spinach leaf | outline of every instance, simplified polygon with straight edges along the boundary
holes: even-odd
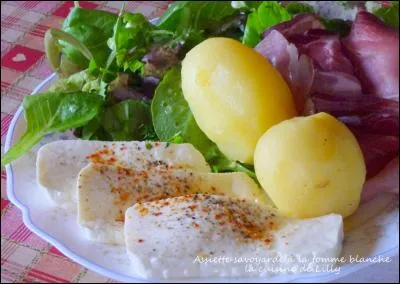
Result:
[[[251,167],[229,159],[218,149],[217,145],[208,138],[202,131],[197,124],[187,102],[184,98],[181,87],[181,82],[180,69],[175,67],[168,71],[159,85],[156,90],[155,96],[152,102],[151,109],[154,128],[158,136],[161,141],[176,143],[190,143],[203,154],[205,158],[211,166],[214,172],[226,172],[241,171],[246,173],[254,179],[256,179],[254,171]]]
[[[181,82],[180,69],[176,68],[173,68],[167,72],[163,79],[157,88],[151,106],[151,110],[154,128],[157,135],[161,141],[172,141],[178,134],[184,142],[193,144],[205,157],[208,160],[215,157],[216,154],[213,148],[214,144],[201,130],[198,126],[190,109],[188,104],[184,98],[181,87]]]
[[[117,15],[105,11],[84,9],[79,7],[74,7],[65,20],[62,27],[63,31],[72,35],[76,39],[80,41],[91,53],[97,65],[102,67],[106,62],[110,51],[107,45],[107,41],[113,34],[113,27],[117,20]],[[63,41],[61,41],[62,52],[69,60],[83,68],[87,68],[89,63],[87,59],[77,48],[70,44]]]
[[[99,96],[80,92],[66,93],[58,93],[51,92],[25,97],[23,103],[27,125],[27,130],[20,140],[3,156],[1,162],[2,166],[11,162],[19,157],[40,141],[46,134],[54,132],[63,131],[68,129],[82,126],[96,116],[103,102],[103,98]]]
[[[112,138],[112,140],[117,141],[144,140],[155,139],[155,134],[152,123],[151,117],[150,104],[147,102],[140,100],[132,100],[125,100],[105,109],[102,115],[101,124],[104,129]]]
[[[226,17],[231,16],[238,13],[238,10],[233,8],[230,1],[175,1],[169,8],[160,18],[157,24],[158,28],[164,30],[175,32],[175,42],[184,42],[188,45],[193,46],[205,39],[207,34],[221,25]]]
[[[257,10],[249,14],[247,20],[243,38],[242,43],[252,48],[259,43],[261,39],[261,35],[264,30],[282,22],[289,21],[292,17],[290,13],[276,1],[264,1],[257,9]]]

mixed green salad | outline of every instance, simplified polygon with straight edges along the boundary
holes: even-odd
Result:
[[[104,11],[82,9],[77,1],[63,24],[61,30],[52,28],[47,31],[45,38],[45,47],[48,61],[61,78],[44,93],[24,98],[23,105],[27,127],[26,134],[2,158],[2,166],[6,165],[22,155],[40,141],[46,134],[73,129],[76,137],[88,140],[121,141],[137,140],[148,141],[163,141],[173,143],[191,143],[203,154],[215,172],[243,171],[255,178],[253,166],[230,160],[222,154],[216,145],[200,130],[182,93],[180,73],[180,64],[187,51],[209,37],[222,36],[236,39],[253,48],[261,39],[261,34],[266,28],[291,19],[297,13],[314,13],[313,7],[307,4],[294,2],[284,5],[274,1],[178,1],[173,3],[155,23],[148,20],[141,14],[128,12],[122,7],[118,15]],[[371,4],[371,9],[388,24],[398,28],[398,3],[387,7]],[[328,29],[346,35],[350,29],[350,22],[338,19],[321,19]]]

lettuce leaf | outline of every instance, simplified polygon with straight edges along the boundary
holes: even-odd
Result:
[[[261,39],[261,35],[264,30],[282,22],[289,21],[292,17],[286,8],[282,6],[276,1],[264,1],[256,10],[248,15],[243,38],[242,43],[252,48],[258,44]]]
[[[15,160],[29,150],[43,138],[47,133],[60,132],[73,128],[79,127],[85,124],[98,114],[100,108],[103,103],[103,98],[97,95],[79,92],[66,93],[60,92],[50,92],[26,97],[25,96],[23,103],[27,128],[25,133],[19,141],[2,157],[1,162],[2,167],[7,164]]]
[[[90,75],[89,71],[87,69],[71,75],[67,78],[58,80],[50,86],[47,92],[54,92],[58,93],[63,92],[80,92],[80,91],[88,93],[94,93],[99,94],[101,87],[101,83],[100,79]]]
[[[207,35],[212,33],[212,31],[220,27],[224,23],[224,19],[230,16],[237,14],[240,10],[234,9],[231,5],[231,1],[175,1],[169,8],[160,18],[157,23],[158,29],[170,31],[174,33],[174,41],[177,43],[183,43],[190,47],[191,47],[206,39]]]
[[[117,64],[125,70],[133,68],[132,72],[136,71],[138,67],[137,60],[141,59],[148,49],[153,40],[151,32],[154,30],[154,27],[142,14],[138,13],[133,14],[127,12],[120,16],[114,28],[113,36],[108,43],[109,47],[114,51]]]
[[[106,11],[85,9],[75,6],[70,12],[63,24],[62,29],[65,32],[70,34],[90,50],[97,65],[102,67],[105,63],[110,53],[110,50],[107,45],[107,41],[113,34],[113,28],[117,20],[117,15]],[[88,67],[89,61],[77,48],[70,44],[62,41],[61,46],[62,53],[71,61],[84,69]]]

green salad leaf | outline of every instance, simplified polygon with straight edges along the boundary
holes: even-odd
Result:
[[[94,93],[99,94],[101,87],[101,80],[98,78],[90,75],[89,71],[87,69],[71,75],[67,78],[59,79],[54,83],[50,86],[47,92],[54,92],[58,93],[63,92],[81,92],[79,91],[90,93]]]
[[[97,116],[96,116],[80,129],[79,130],[80,133],[79,138],[86,140],[93,140],[108,141],[112,141],[112,138],[109,133],[106,132],[102,126],[101,121],[102,123],[101,119],[103,115],[103,109],[99,112]]]
[[[141,66],[138,62],[148,49],[153,40],[151,32],[154,30],[154,26],[141,14],[139,13],[132,14],[127,12],[120,16],[114,28],[114,35],[108,43],[110,48],[114,51],[117,65],[123,67],[124,70],[130,69],[133,72],[137,71]]]
[[[170,31],[174,33],[175,42],[185,42],[188,46],[193,46],[205,39],[207,34],[211,32],[222,24],[224,19],[237,13],[238,13],[238,10],[233,8],[230,1],[175,1],[169,8],[159,19],[157,25],[159,29]]]
[[[113,34],[113,28],[117,20],[117,15],[106,11],[85,9],[75,6],[70,12],[68,16],[65,20],[62,27],[63,31],[70,34],[89,50],[98,66],[102,66],[105,64],[110,52],[110,50],[107,45],[107,41]],[[83,69],[88,67],[89,61],[75,46],[61,40],[62,53],[72,62],[82,67]]]
[[[256,10],[248,15],[243,38],[242,43],[252,48],[259,43],[261,39],[261,35],[264,30],[277,24],[290,20],[292,17],[286,8],[282,6],[276,1],[264,1]]]
[[[89,80],[89,75],[87,70],[84,70],[77,73],[71,75],[67,78],[63,79],[59,79],[56,81],[49,87],[48,92],[77,92],[81,91],[83,87]]]
[[[373,12],[375,13],[374,14],[384,21],[386,24],[393,28],[398,30],[399,28],[399,2],[397,1],[393,1],[391,5],[387,7],[382,7]]]
[[[158,27],[162,29],[174,31],[176,29],[203,29],[208,27],[214,22],[220,21],[226,17],[236,13],[235,9],[231,5],[231,1],[175,1],[160,18],[157,23]]]
[[[50,92],[26,97],[25,96],[23,103],[27,128],[25,133],[19,141],[2,157],[1,162],[2,167],[18,158],[40,141],[46,134],[54,132],[64,131],[73,128],[79,127],[85,124],[98,114],[100,107],[103,102],[103,98],[97,95],[79,92],[65,93],[59,92]]]
[[[251,177],[256,180],[253,166],[244,165],[238,162],[228,159],[218,148],[216,144],[209,139],[199,127],[196,122],[187,102],[184,98],[181,87],[181,76],[179,68],[175,67],[168,71],[159,85],[156,90],[155,96],[152,101],[151,110],[154,128],[158,138],[162,141],[176,143],[190,143],[198,150],[202,153],[214,172],[230,172],[239,171],[247,173]]]
[[[152,124],[152,120],[150,108],[150,103],[140,100],[135,100],[132,99],[123,101],[105,109],[102,115],[101,122],[104,129],[111,137],[113,141],[150,140],[155,139],[155,133]]]
[[[157,135],[161,141],[172,141],[178,134],[184,142],[193,144],[205,157],[208,160],[215,157],[214,143],[203,133],[197,124],[186,100],[184,99],[181,87],[181,80],[180,69],[175,67],[168,71],[159,85],[156,90],[155,95],[152,101],[151,109],[154,128]]]
[[[128,72],[143,75],[145,68],[145,63],[142,61],[145,54],[149,53],[152,47],[161,45],[168,41],[172,38],[173,33],[169,31],[159,29],[148,21],[142,14],[125,12],[122,8],[113,29],[113,34],[107,43],[111,51],[105,68],[101,70],[103,80],[109,82],[115,78],[118,71]],[[96,65],[92,63],[93,66],[97,67]]]
[[[150,103],[145,101],[133,99],[128,99],[112,105],[106,106],[90,121],[80,130],[80,138],[87,140],[119,141],[144,140],[156,140],[157,138],[153,126],[151,118]]]

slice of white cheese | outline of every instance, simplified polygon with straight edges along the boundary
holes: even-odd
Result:
[[[126,247],[134,270],[140,277],[153,280],[171,278],[216,276],[227,277],[235,276],[240,277],[263,276],[285,273],[315,272],[324,269],[333,262],[319,263],[329,258],[340,257],[343,235],[342,216],[333,214],[317,218],[298,220],[281,217],[273,208],[261,207],[257,204],[231,197],[212,195],[189,195],[145,203],[139,203],[126,210],[125,226]]]
[[[218,194],[245,198],[253,202],[263,204],[272,204],[263,190],[259,188],[255,182],[244,173],[201,173],[184,170],[159,169],[154,168],[147,170],[138,170],[111,165],[104,165],[92,163],[80,171],[77,184],[78,192],[78,222],[88,238],[95,241],[109,243],[124,244],[124,238],[123,225],[126,209],[138,202],[152,201],[162,199],[189,194],[199,193]]]
[[[127,142],[114,142],[71,140],[63,140],[47,144],[39,150],[37,158],[37,178],[39,185],[45,188],[48,192],[51,198],[57,205],[69,208],[76,208],[76,184],[79,171],[91,161],[104,164],[116,164],[141,170],[146,169],[151,166],[167,168],[171,166],[178,168],[189,168],[194,171],[203,172],[210,172],[210,168],[201,153],[194,148],[191,144],[174,144],[159,142],[150,143],[133,141]]]

